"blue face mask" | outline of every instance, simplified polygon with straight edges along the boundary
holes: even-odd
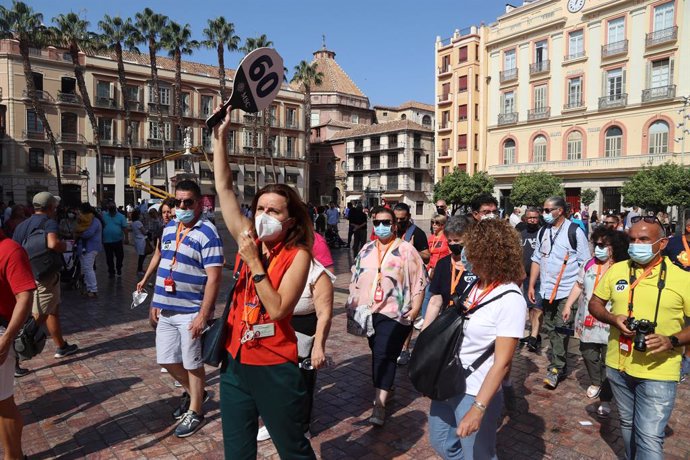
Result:
[[[374,228],[375,233],[378,238],[382,238],[385,239],[391,236],[392,232],[392,226],[387,226],[383,224],[380,224]]]
[[[596,246],[595,247],[594,254],[597,259],[603,262],[607,261],[609,258],[609,251],[608,247],[600,248],[602,247]]]
[[[553,224],[555,221],[556,220],[554,216],[550,213],[543,213],[543,217],[544,221],[548,224]]]
[[[631,259],[635,262],[641,264],[645,264],[649,262],[654,258],[656,254],[653,250],[653,246],[656,242],[654,243],[631,243],[628,249],[628,253]]]
[[[195,213],[193,209],[182,209],[176,208],[175,212],[175,216],[178,221],[185,224],[189,223],[195,219]]]
[[[466,253],[466,249],[464,246],[461,253],[461,262],[463,265],[466,271],[471,272],[472,272],[472,267],[467,258]]]

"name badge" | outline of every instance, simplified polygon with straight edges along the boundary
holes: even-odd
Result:
[[[175,293],[175,284],[174,280],[170,278],[166,278],[164,281],[164,286],[165,292],[171,293]]]
[[[256,324],[251,327],[254,333],[254,338],[258,339],[266,337],[271,337],[275,335],[275,323],[269,323],[265,324]]]
[[[621,351],[622,352],[626,354],[631,352],[632,339],[628,337],[620,335],[619,340],[619,347]]]

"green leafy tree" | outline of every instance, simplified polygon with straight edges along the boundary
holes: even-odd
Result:
[[[434,185],[434,200],[442,199],[451,204],[454,210],[461,206],[466,206],[470,204],[473,198],[481,194],[493,192],[494,179],[485,172],[479,172],[471,176],[465,171],[455,168],[453,172],[447,175],[440,181]]]
[[[208,20],[208,27],[203,30],[204,39],[201,44],[206,48],[216,49],[219,69],[219,81],[221,98],[224,102],[227,98],[224,56],[224,51],[226,47],[229,52],[238,51],[239,48],[240,38],[235,32],[234,24],[229,22],[222,16],[217,18]]]
[[[553,196],[564,196],[564,191],[560,179],[549,173],[541,171],[527,172],[520,173],[514,181],[510,196],[510,200],[514,206],[520,206],[524,205],[531,206],[541,206],[548,197]]]
[[[667,163],[656,167],[645,167],[626,181],[621,190],[624,206],[638,206],[649,211],[661,211],[670,206],[690,207],[690,170],[679,165],[671,163]]]
[[[581,194],[580,199],[581,203],[587,206],[591,205],[594,201],[596,198],[597,193],[595,190],[591,189],[588,188],[581,191]]]

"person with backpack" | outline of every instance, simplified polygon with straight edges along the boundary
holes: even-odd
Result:
[[[542,215],[546,224],[538,233],[536,246],[533,253],[528,294],[529,302],[536,302],[536,284],[539,279],[544,317],[543,329],[549,339],[551,347],[550,362],[544,383],[548,388],[555,389],[560,381],[565,378],[569,332],[572,321],[564,321],[563,314],[567,299],[578,278],[579,269],[591,258],[587,240],[583,231],[565,217],[567,208],[565,200],[561,197],[553,196],[545,201]]]
[[[458,351],[454,352],[464,370],[464,386],[464,392],[442,399],[432,399],[429,414],[429,434],[431,447],[444,459],[465,458],[489,459],[496,458],[496,433],[503,403],[502,381],[509,371],[516,346],[523,333],[527,307],[519,286],[525,276],[520,238],[507,221],[496,219],[484,219],[474,224],[464,234],[465,251],[467,260],[464,268],[473,272],[478,278],[462,294],[452,308],[462,307],[466,320],[460,326],[462,339]],[[427,326],[426,334],[433,333],[433,320],[442,321],[426,315],[430,322]]]
[[[60,277],[60,272],[62,268],[62,254],[66,248],[65,242],[59,239],[58,223],[55,219],[58,204],[60,199],[48,192],[39,192],[33,198],[34,214],[17,226],[12,239],[21,244],[28,253],[36,283],[37,288],[34,294],[33,305],[33,315],[38,326],[45,324],[57,348],[54,358],[62,358],[76,353],[78,348],[77,344],[70,344],[63,338],[61,328],[58,308],[61,300]],[[25,375],[27,371],[17,366],[16,372]]]

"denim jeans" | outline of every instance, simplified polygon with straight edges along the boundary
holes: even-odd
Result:
[[[619,411],[622,435],[628,460],[663,460],[664,430],[670,418],[676,397],[677,382],[650,380],[633,377],[615,369],[607,367],[607,373]]]
[[[420,317],[423,318],[425,317],[426,311],[430,300],[433,295],[431,293],[428,284],[425,290],[425,294],[421,309]]]
[[[81,270],[84,277],[84,281],[86,288],[87,292],[96,293],[98,290],[96,276],[94,269],[94,264],[98,251],[90,251],[81,255]]]
[[[429,417],[429,433],[431,447],[445,460],[452,460],[456,459],[471,460],[476,459],[480,460],[497,459],[496,450],[496,436],[497,426],[503,404],[503,396],[500,389],[488,405],[487,410],[483,417],[479,430],[470,436],[463,438],[458,437],[456,431],[458,426],[475,401],[475,396],[465,394],[442,401],[432,400]]]

